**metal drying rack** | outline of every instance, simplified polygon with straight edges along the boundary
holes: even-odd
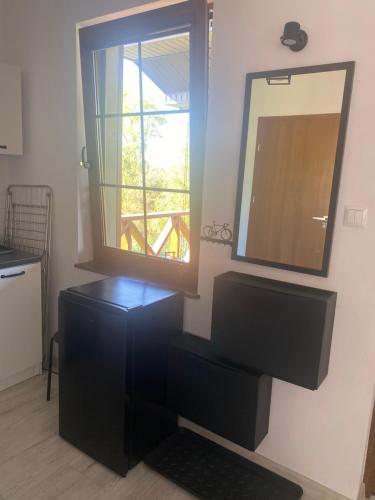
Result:
[[[10,185],[7,189],[4,242],[13,248],[33,254],[41,257],[42,295],[42,327],[43,349],[43,367],[47,367],[48,355],[48,301],[49,263],[51,244],[51,220],[53,200],[53,193],[51,188],[46,185]]]

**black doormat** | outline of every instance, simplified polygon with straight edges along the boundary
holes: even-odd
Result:
[[[146,457],[145,463],[153,469],[202,500],[297,500],[302,497],[303,491],[301,487],[246,459],[184,428],[180,428],[177,432],[165,441],[154,451]]]

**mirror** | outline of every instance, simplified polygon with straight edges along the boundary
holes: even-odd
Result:
[[[354,68],[354,62],[247,74],[240,166],[232,258],[240,260],[312,274],[327,276],[344,143]]]

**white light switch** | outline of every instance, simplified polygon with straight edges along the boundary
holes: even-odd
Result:
[[[344,213],[344,225],[351,227],[366,227],[367,221],[367,214],[368,210],[365,208],[361,208],[346,206]]]

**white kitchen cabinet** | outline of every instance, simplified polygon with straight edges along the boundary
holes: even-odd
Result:
[[[0,391],[35,375],[41,374],[42,352],[42,324],[41,291],[41,271],[40,262],[21,266],[0,269]]]
[[[23,151],[22,122],[21,76],[21,72],[20,68],[4,63],[0,63],[0,154],[5,155],[21,155]]]

